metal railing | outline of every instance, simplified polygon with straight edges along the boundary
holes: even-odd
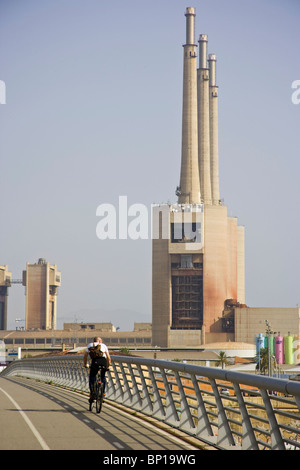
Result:
[[[106,395],[108,399],[164,422],[204,442],[221,449],[262,450],[266,449],[279,450],[300,450],[300,383],[258,375],[184,364],[170,361],[146,359],[128,356],[116,356],[112,355],[112,364],[107,374],[108,382]],[[13,362],[1,373],[1,377],[17,375],[53,383],[88,393],[88,371],[83,366],[83,355],[25,359]]]

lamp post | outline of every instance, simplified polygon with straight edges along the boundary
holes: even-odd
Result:
[[[266,326],[266,332],[268,339],[268,373],[269,377],[272,377],[273,373],[272,368],[272,357],[270,344],[271,340],[271,335],[276,333],[271,330],[271,325],[270,325],[268,320],[265,320]]]

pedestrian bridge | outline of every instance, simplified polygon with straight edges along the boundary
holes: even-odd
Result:
[[[112,355],[112,364],[107,374],[108,380],[106,397],[109,401],[117,403],[172,427],[198,441],[222,450],[300,450],[300,383],[293,381],[214,368],[183,364],[178,362]],[[16,376],[27,377],[83,392],[88,392],[88,370],[83,367],[83,356],[78,355],[23,359],[12,363],[1,373],[0,377],[9,377]]]

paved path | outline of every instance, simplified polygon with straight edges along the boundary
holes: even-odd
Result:
[[[16,378],[0,378],[0,450],[104,450],[109,451],[122,450],[126,451],[133,450],[159,451],[174,450],[196,450],[192,446],[167,433],[156,428],[150,424],[126,413],[105,402],[102,411],[99,415],[88,410],[88,403],[87,396],[58,387],[33,380],[14,377]]]

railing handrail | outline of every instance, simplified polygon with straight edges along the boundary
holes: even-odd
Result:
[[[123,356],[111,355],[113,365],[108,372],[108,383],[107,398],[163,421],[203,441],[224,449],[232,448],[251,449],[269,448],[274,449],[300,448],[300,384],[295,381],[217,368],[201,366],[159,359],[151,359],[132,356]],[[22,359],[11,363],[0,375],[4,377],[15,374],[46,380],[88,392],[88,372],[83,366],[83,355],[72,355]],[[250,387],[256,397],[252,400],[243,395],[250,390],[246,387]],[[225,397],[221,386],[228,387],[232,393]]]

